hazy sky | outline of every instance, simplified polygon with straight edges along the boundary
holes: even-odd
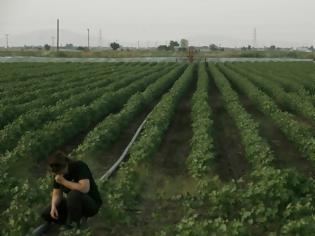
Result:
[[[39,43],[29,35],[39,31],[47,32],[44,41],[50,42],[56,25],[56,18],[60,17],[61,29],[78,34],[76,45],[86,41],[86,29],[90,28],[92,45],[98,45],[99,31],[102,28],[103,44],[113,40],[123,43],[136,44],[137,40],[142,44],[152,45],[161,43],[171,39],[178,40],[186,37],[192,44],[201,45],[207,45],[214,43],[229,46],[241,46],[253,43],[253,33],[255,26],[257,30],[257,40],[258,46],[269,46],[273,44],[281,46],[298,46],[315,44],[315,0],[310,0],[0,0],[0,46],[4,45],[6,32],[10,35],[10,45],[21,44],[21,40],[28,38],[27,43]],[[60,41],[71,40],[64,38]]]

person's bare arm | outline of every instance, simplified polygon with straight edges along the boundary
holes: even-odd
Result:
[[[57,219],[58,217],[57,205],[59,204],[62,199],[62,193],[61,189],[58,189],[54,188],[52,193],[51,210],[50,214],[52,218]]]
[[[62,175],[56,175],[55,179],[57,183],[61,184],[67,188],[71,190],[75,190],[79,191],[83,193],[88,193],[90,189],[90,183],[89,179],[83,179],[78,182],[79,183],[69,181],[65,179]]]

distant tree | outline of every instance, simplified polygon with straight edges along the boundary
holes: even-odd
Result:
[[[181,39],[180,43],[180,47],[183,48],[188,48],[189,44],[188,40],[186,39]]]
[[[219,49],[220,48],[216,45],[215,44],[211,44],[209,47],[211,51],[218,51]]]
[[[88,49],[89,48],[80,46],[76,48],[78,49],[76,50],[84,51],[88,51]]]
[[[174,47],[178,47],[179,45],[180,44],[176,41],[171,40],[169,46],[169,47],[172,51],[174,48]]]
[[[309,49],[312,51],[314,51],[314,46],[312,44],[312,47],[311,45]]]
[[[46,44],[45,43],[44,48],[45,50],[49,51],[51,47],[50,45]]]
[[[113,50],[116,50],[121,47],[120,46],[118,43],[114,42],[113,41],[110,45]]]
[[[241,50],[244,51],[248,51],[252,50],[252,46],[250,45],[242,47],[241,46]]]
[[[270,50],[276,50],[276,46],[275,45],[271,45],[273,46],[270,46]]]
[[[169,47],[166,45],[159,45],[157,49],[161,51],[164,51],[169,50]]]

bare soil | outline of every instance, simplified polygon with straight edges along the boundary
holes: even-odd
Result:
[[[178,202],[172,198],[178,194],[191,193],[194,191],[195,183],[189,175],[187,170],[185,161],[190,152],[190,141],[192,137],[191,118],[191,101],[192,95],[195,90],[195,86],[192,86],[191,88],[182,99],[179,104],[169,127],[161,144],[157,152],[148,163],[138,169],[146,169],[147,174],[140,174],[142,178],[142,188],[141,195],[131,214],[134,221],[131,225],[123,227],[124,231],[120,230],[118,226],[114,226],[110,232],[108,229],[106,235],[126,235],[126,230],[129,235],[150,235],[154,232],[158,233],[159,230],[168,226],[174,226],[181,218],[183,214],[182,209]],[[101,235],[102,230],[95,229],[97,235]]]
[[[120,135],[118,139],[114,142],[110,148],[104,151],[97,153],[95,157],[90,157],[85,160],[91,168],[93,172],[96,175],[95,178],[101,177],[116,161],[120,156],[123,152],[129,143],[140,125],[151,110],[154,105],[148,107],[142,112],[134,118],[132,122],[128,126]]]
[[[296,169],[300,173],[309,176],[315,176],[314,169],[311,162],[302,156],[302,154],[295,148],[294,144],[290,142],[277,126],[274,123],[271,119],[267,117],[258,110],[251,102],[248,98],[241,94],[240,99],[244,107],[253,117],[260,125],[259,131],[261,136],[266,139],[269,144],[274,152],[275,158],[274,165],[278,168],[291,168]]]
[[[214,127],[214,131],[213,135],[216,154],[216,165],[217,173],[222,181],[229,181],[233,179],[238,179],[244,175],[245,175],[249,167],[244,154],[244,148],[241,142],[240,138],[240,134],[233,120],[224,107],[222,95],[221,95],[212,78],[210,77],[209,101],[213,114]]]
[[[191,101],[192,95],[195,90],[193,86],[182,99],[172,120],[169,128],[163,140],[157,153],[152,158],[149,168],[150,177],[145,183],[142,196],[140,200],[140,207],[141,213],[137,217],[137,230],[131,235],[147,235],[161,229],[166,226],[176,224],[180,219],[182,215],[181,207],[172,197],[179,194],[190,193],[194,192],[194,184],[192,179],[189,175],[186,166],[186,160],[190,152],[190,141],[192,137],[191,118]]]

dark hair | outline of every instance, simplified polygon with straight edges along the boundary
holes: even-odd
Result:
[[[49,155],[48,162],[48,163],[51,168],[53,172],[57,173],[64,169],[72,160],[64,153],[63,152],[58,150],[50,156]]]

